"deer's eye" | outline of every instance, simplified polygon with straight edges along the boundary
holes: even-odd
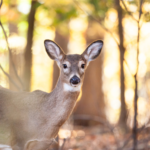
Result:
[[[85,64],[82,64],[81,67],[83,70],[85,68]]]
[[[63,68],[66,69],[67,67],[67,65],[65,64],[63,64]]]

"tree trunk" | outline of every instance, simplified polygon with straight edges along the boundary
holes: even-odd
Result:
[[[102,118],[104,122],[105,118],[106,120],[105,111],[105,106],[103,93],[102,88],[102,71],[103,55],[103,51],[98,58],[94,61],[90,63],[85,73],[85,76],[82,89],[82,96],[80,100],[77,104],[77,106],[74,112],[75,115],[85,115],[98,116]],[[101,28],[95,29],[94,25],[92,28],[92,23],[89,23],[89,26],[86,32],[86,42],[88,45],[95,40],[104,38],[103,37],[103,35],[100,29]],[[88,126],[89,125],[91,125],[97,123],[92,121],[82,120],[79,119],[74,122],[77,124]],[[93,36],[89,35],[88,34],[90,28],[92,30],[94,35]]]
[[[24,58],[24,71],[23,75],[25,90],[30,91],[31,77],[32,60],[32,49],[31,51],[33,40],[34,24],[35,19],[35,15],[36,9],[35,4],[37,3],[36,1],[32,1],[31,6],[30,12],[28,18],[28,25],[27,40],[27,44],[25,49]]]
[[[123,32],[122,17],[123,19],[122,10],[122,9],[120,5],[120,1],[118,0],[116,0],[116,4],[118,15],[118,20],[119,24],[118,27],[120,42],[119,49],[120,47],[120,77],[121,93],[121,110],[120,114],[119,123],[120,127],[126,130],[127,128],[127,111],[125,101],[125,88],[124,79],[125,81],[124,72],[123,62],[124,60],[124,55],[125,49],[123,43],[124,39]]]

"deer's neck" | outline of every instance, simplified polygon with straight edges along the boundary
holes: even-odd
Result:
[[[53,106],[53,112],[55,115],[56,121],[55,119],[54,124],[56,124],[60,126],[65,122],[70,115],[76,103],[76,101],[79,95],[80,90],[76,91],[78,90],[72,88],[71,86],[71,90],[69,85],[68,85],[66,85],[59,80],[54,90],[52,91],[51,96],[52,97],[54,97],[50,100],[52,104],[51,106]]]

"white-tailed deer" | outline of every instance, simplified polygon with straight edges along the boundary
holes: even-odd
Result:
[[[65,55],[59,46],[54,42],[50,40],[45,40],[44,44],[45,44],[46,51],[50,58],[56,61],[60,69],[60,74],[59,79],[55,88],[51,93],[48,93],[38,90],[31,92],[14,92],[10,90],[0,87],[0,107],[1,119],[5,118],[4,119],[9,126],[12,132],[13,138],[11,146],[13,150],[46,150],[52,142],[56,136],[60,128],[70,115],[75,105],[83,82],[84,74],[85,70],[88,65],[90,61],[94,60],[100,54],[103,44],[101,40],[96,41],[89,45],[85,51],[80,55],[76,54],[72,55]]]

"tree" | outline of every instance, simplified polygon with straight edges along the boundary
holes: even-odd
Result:
[[[35,16],[37,5],[38,3],[36,1],[32,1],[31,6],[30,12],[28,18],[28,24],[27,39],[27,44],[25,49],[24,58],[24,69],[23,74],[24,84],[25,90],[30,91],[31,77],[32,60],[32,51],[31,47],[32,49],[33,38],[34,28]]]
[[[127,129],[127,110],[125,102],[125,86],[124,81],[125,83],[124,67],[123,65],[124,61],[124,57],[125,49],[123,44],[124,42],[123,27],[122,21],[123,17],[122,9],[120,5],[120,0],[116,0],[116,7],[118,15],[118,31],[120,42],[119,46],[120,54],[120,87],[121,91],[120,95],[121,103],[121,107],[119,121],[120,126],[124,128],[122,129]]]
[[[120,96],[121,102],[121,109],[119,121],[120,126],[127,128],[127,111],[125,101],[125,94],[124,96],[125,91],[125,87],[124,80],[125,80],[124,73],[124,69],[123,65],[124,59],[124,55],[125,49],[123,43],[124,38],[123,37],[123,28],[122,21],[123,17],[122,10],[120,5],[120,1],[118,0],[116,0],[116,3],[113,2],[115,1],[107,1],[107,2],[95,0],[93,1],[89,1],[89,3],[93,5],[95,9],[94,10],[89,16],[91,18],[100,24],[106,32],[110,33],[116,42],[120,50],[120,86],[121,92]],[[118,13],[118,17],[119,23],[118,30],[120,41],[120,45],[117,41],[113,35],[112,32],[107,29],[104,24],[105,13],[109,8],[113,8],[111,7],[116,7]]]
[[[94,62],[90,63],[87,70],[86,69],[85,77],[82,89],[82,95],[80,100],[77,104],[76,108],[74,112],[75,115],[86,115],[95,116],[99,116],[104,120],[106,120],[105,109],[104,97],[102,89],[102,75],[103,57],[103,52]],[[104,32],[103,31],[100,27],[99,30],[95,29],[94,23],[93,21],[89,21],[89,23],[85,36],[87,45],[88,44],[89,44],[95,40],[99,39],[103,39]],[[77,124],[78,123],[84,125],[88,125],[93,124],[93,122],[89,120],[78,120]],[[93,36],[90,36],[88,33],[90,28],[93,32]]]

